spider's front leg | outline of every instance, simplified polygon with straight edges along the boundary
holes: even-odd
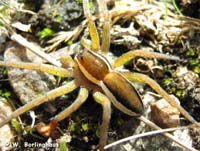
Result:
[[[90,13],[89,6],[89,1],[87,0],[83,0],[83,7],[85,16],[88,22],[88,28],[90,35],[90,36],[92,43],[91,49],[94,51],[98,51],[100,47],[100,43],[99,36],[97,31],[96,26],[94,22]]]
[[[75,101],[68,107],[52,119],[55,120],[58,122],[61,121],[66,118],[79,108],[86,100],[88,97],[88,93],[89,93],[87,89],[82,87],[82,89],[81,87],[78,95]]]
[[[114,68],[116,68],[123,65],[129,61],[137,57],[153,58],[160,59],[166,59],[171,60],[180,61],[180,58],[176,56],[170,56],[168,55],[155,52],[151,52],[142,50],[132,50],[130,51],[126,53],[125,53],[116,59],[113,65]]]
[[[98,5],[100,5],[103,17],[103,25],[102,40],[102,44],[101,49],[104,54],[105,54],[109,51],[110,45],[110,29],[111,21],[109,12],[107,6],[106,0],[101,1],[99,2],[100,4]]]
[[[88,22],[88,28],[90,36],[92,43],[91,42],[91,47],[89,46],[84,38],[82,38],[82,44],[85,46],[83,47],[90,49],[88,50],[99,51],[100,49],[100,42],[99,37],[94,20],[93,21],[92,16],[89,9],[89,4],[88,0],[83,0],[83,3],[84,13]],[[101,51],[106,54],[109,50],[110,46],[110,26],[111,22],[110,15],[107,8],[107,4],[105,0],[101,1],[99,1],[100,8],[103,16],[103,25],[102,40]]]
[[[71,92],[77,88],[76,83],[75,85],[74,81],[72,81],[67,84],[57,88],[48,92],[44,95],[40,97],[39,98],[34,100],[29,103],[28,103],[14,111],[12,114],[7,117],[0,123],[0,127],[1,127],[9,122],[13,119],[32,109],[35,107],[39,106],[39,105],[44,103],[45,102],[54,100],[55,98]]]
[[[71,70],[63,69],[65,68],[57,67],[52,65],[37,63],[33,63],[17,62],[10,62],[0,61],[0,66],[11,67],[26,69],[32,70],[36,70],[49,73],[57,76],[64,77],[72,77],[73,73]]]
[[[44,103],[45,102],[54,100],[55,98],[71,92],[77,88],[77,84],[73,81],[72,81],[67,84],[50,91],[46,93],[42,96],[38,98],[37,98],[21,107],[16,110],[9,116],[0,123],[0,127],[11,121],[12,119],[17,117],[39,105]],[[32,63],[16,62],[6,62],[0,61],[0,66],[11,67],[22,68],[32,70],[38,70],[43,72],[47,72],[58,76],[65,77],[72,77],[73,75],[73,71],[71,70],[60,67],[56,67],[51,65],[43,64]]]
[[[80,106],[87,100],[88,96],[88,90],[85,88],[80,88],[79,93],[77,97],[71,105],[57,115],[53,118],[52,117],[51,122],[46,125],[42,122],[38,123],[36,126],[38,132],[42,135],[46,137],[49,137],[52,132],[56,127],[58,122],[59,122],[68,117],[69,116],[78,109],[79,109]]]

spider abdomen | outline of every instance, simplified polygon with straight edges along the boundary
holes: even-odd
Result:
[[[143,104],[141,99],[138,93],[130,82],[119,73],[115,72],[109,72],[111,73],[107,74],[103,80],[103,81],[106,86],[117,100],[121,105],[135,113],[140,114],[143,112]]]

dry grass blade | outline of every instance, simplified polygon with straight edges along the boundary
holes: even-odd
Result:
[[[82,24],[74,29],[75,30],[64,32],[66,31],[61,31],[55,34],[55,35],[52,39],[47,42],[53,45],[47,46],[49,47],[44,48],[44,52],[45,51],[49,52],[53,50],[63,42],[66,42],[70,40],[73,41],[77,40],[80,34],[83,30],[83,28],[86,24],[86,20],[85,20],[81,23]]]
[[[162,135],[175,142],[186,149],[192,151],[197,151],[197,150],[180,141],[175,137],[169,133],[162,133]],[[140,120],[144,122],[144,123],[152,128],[159,130],[161,130],[161,128],[159,127],[154,123],[149,120],[143,116],[142,116],[138,118]],[[197,124],[196,122],[195,124]]]
[[[177,130],[185,129],[191,127],[189,126],[181,126],[183,127],[170,128],[158,130],[154,130],[154,131],[147,132],[140,134],[135,135],[121,139],[105,146],[104,149],[107,149],[117,145],[121,144],[125,142],[130,141],[134,139],[136,139],[144,137],[156,135],[168,132],[171,132]]]
[[[18,34],[12,33],[11,38],[14,42],[15,41],[21,45],[27,48],[32,51],[32,52],[36,54],[50,63],[56,66],[60,67],[61,65],[61,63],[48,55],[42,51],[39,49],[41,48],[39,48],[32,43],[26,40],[25,38]]]
[[[162,129],[152,122],[143,116],[141,116],[137,118],[139,119],[139,120],[143,122],[150,127],[154,129],[156,129],[156,131],[147,132],[145,133],[132,136],[122,139],[108,145],[106,145],[104,149],[107,149],[114,146],[124,142],[139,138],[148,136],[152,135],[161,134],[169,139],[174,142],[175,142],[184,148],[191,151],[197,151],[196,149],[182,142],[175,137],[169,133],[166,132],[176,131],[175,130],[185,129],[191,127],[191,124],[190,126],[186,126],[174,128]]]
[[[34,53],[39,56],[53,65],[60,67],[61,65],[61,63],[53,58],[54,57],[51,57],[42,51],[41,50],[39,47],[40,46],[35,46],[34,44],[30,42],[19,34],[18,34],[13,30],[15,29],[12,29],[10,24],[8,19],[7,21],[0,13],[0,20],[3,24],[8,30],[10,35],[10,39],[11,39],[16,42],[25,47],[26,48],[27,48]]]

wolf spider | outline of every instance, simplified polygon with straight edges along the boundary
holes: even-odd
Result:
[[[139,50],[132,50],[124,54],[116,59],[113,65],[112,65],[107,61],[106,56],[109,50],[110,44],[110,36],[109,32],[110,28],[110,15],[107,9],[107,5],[105,1],[102,1],[100,5],[101,7],[104,20],[103,24],[102,43],[101,50],[100,45],[99,38],[94,21],[90,13],[88,0],[83,0],[84,13],[87,21],[91,42],[91,46],[88,46],[83,39],[83,45],[86,45],[89,50],[84,49],[78,52],[73,59],[69,56],[68,56],[63,59],[65,66],[57,67],[53,65],[32,63],[6,62],[0,61],[0,66],[23,68],[34,70],[38,70],[62,77],[71,77],[75,79],[65,85],[59,87],[52,90],[32,101],[17,109],[9,116],[4,119],[0,124],[1,127],[13,119],[34,108],[46,102],[53,100],[58,97],[71,92],[80,87],[79,94],[73,103],[67,108],[53,118],[49,125],[54,129],[56,124],[66,118],[80,107],[87,99],[89,92],[93,91],[93,97],[96,102],[102,105],[103,110],[100,134],[99,150],[104,150],[104,146],[106,145],[107,136],[107,132],[109,124],[111,111],[111,103],[122,112],[131,116],[135,116],[141,120],[142,120],[143,105],[142,100],[130,81],[137,82],[146,83],[165,99],[173,106],[177,108],[190,122],[195,123],[196,121],[178,104],[153,80],[144,74],[128,72],[121,72],[114,69],[118,67],[138,56],[161,59],[179,60],[179,58],[174,56],[170,56],[158,53]],[[44,134],[48,136],[51,131]]]

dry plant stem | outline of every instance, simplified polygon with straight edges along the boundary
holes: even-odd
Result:
[[[9,116],[4,119],[0,124],[0,128],[1,127],[9,122],[13,119],[26,112],[30,110],[35,107],[36,107],[45,102],[51,101],[57,97],[58,97],[71,92],[77,88],[77,87],[74,82],[75,81],[72,81],[67,84],[55,89],[48,92],[43,96],[39,97],[39,98],[34,100],[29,103],[28,103],[16,110]]]
[[[128,79],[131,81],[135,82],[139,82],[148,84],[150,86],[167,101],[168,101],[169,104],[178,109],[181,114],[192,123],[197,123],[197,121],[182,107],[174,100],[167,94],[168,93],[164,91],[154,80],[143,74],[137,73],[127,72],[123,72],[123,75]]]
[[[48,55],[42,51],[37,47],[33,44],[28,41],[20,35],[15,33],[13,33],[11,34],[11,38],[14,42],[15,41],[26,48],[27,48],[34,53],[47,61],[53,65],[58,66],[56,67],[61,67],[62,65],[61,63]]]
[[[143,137],[155,135],[164,133],[173,131],[178,130],[187,129],[191,126],[183,126],[181,127],[170,128],[164,129],[156,130],[148,132],[147,132],[140,134],[135,135],[124,138],[114,142],[105,146],[104,149],[107,149],[120,144],[125,142],[130,141],[134,139],[142,138]]]
[[[54,118],[52,119],[57,121],[59,121],[57,122],[61,121],[66,118],[78,109],[79,109],[79,108],[86,100],[88,96],[88,92],[89,93],[87,89],[85,88],[81,88],[79,92],[78,96],[71,105],[64,110],[60,113]]]
[[[180,141],[175,137],[172,135],[168,133],[162,133],[162,135],[163,135],[171,140],[175,142],[186,149],[192,151],[197,151],[197,150],[191,147]],[[152,122],[148,120],[148,119],[143,116],[139,116],[141,117],[138,117],[138,119],[145,123],[147,125],[154,129],[161,130],[161,128]]]
[[[103,114],[101,127],[100,136],[99,147],[100,151],[103,151],[104,149],[105,144],[106,146],[107,137],[107,133],[109,125],[110,118],[111,114],[111,104],[109,99],[103,94],[99,92],[95,92],[93,95],[93,97],[97,103],[101,104],[103,109]]]

